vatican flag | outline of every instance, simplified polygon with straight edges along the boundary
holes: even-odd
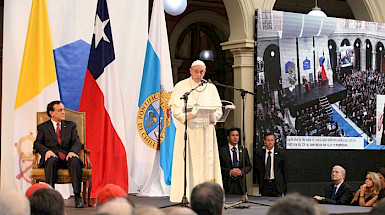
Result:
[[[14,108],[14,135],[13,133],[14,144],[6,147],[11,153],[7,156],[13,156],[13,166],[3,166],[2,173],[13,173],[17,188],[24,191],[31,185],[31,179],[30,175],[32,166],[33,156],[32,151],[34,142],[36,135],[36,112],[45,111],[48,103],[53,100],[60,100],[51,40],[47,10],[45,0],[33,0],[31,10],[21,69]]]

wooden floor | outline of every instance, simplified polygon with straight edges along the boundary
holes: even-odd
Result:
[[[169,197],[139,197],[135,195],[130,195],[129,197],[135,205],[136,208],[140,208],[149,205],[155,206],[162,209],[167,214],[168,211],[172,210],[173,207],[179,207],[174,205],[178,204],[169,202]],[[271,200],[264,198],[264,203],[260,204],[245,203],[240,206],[249,206],[249,208],[239,209],[241,208],[231,208],[224,211],[224,214],[249,214],[264,215],[270,207],[269,205],[271,205],[275,202],[275,198]],[[93,214],[97,211],[94,205],[90,207],[86,206],[85,208],[74,208],[74,197],[65,200],[65,211],[67,215],[86,215]],[[225,203],[229,205],[238,201],[241,198],[237,196],[227,196]],[[90,204],[94,204],[95,200],[93,198]]]
[[[133,202],[134,203],[136,208],[145,207],[143,206],[152,205],[160,208],[166,206],[170,206],[173,204],[169,202],[169,197],[158,197],[154,198],[148,197],[138,197],[134,195],[130,195],[129,197]],[[91,207],[85,206],[85,208],[74,208],[74,197],[68,198],[70,199],[65,200],[65,211],[67,215],[85,215],[94,214],[96,211],[95,203],[95,199],[91,199]],[[167,212],[171,210],[173,206],[171,207],[167,207],[162,209],[167,215]]]
[[[265,215],[269,209],[275,202],[277,198],[271,197],[261,197],[249,196],[249,203],[243,203],[238,206],[242,206],[241,207],[225,209],[223,214],[227,215],[252,215],[250,214],[259,215]],[[170,203],[168,197],[138,197],[134,195],[130,195],[129,197],[135,205],[136,209],[147,205],[151,205],[155,206],[159,208],[166,207],[162,209],[166,213],[171,210],[174,204]],[[368,214],[371,208],[367,207],[349,206],[327,205],[321,205],[331,214]],[[82,208],[80,209],[74,208],[74,198],[72,197],[65,201],[66,206],[65,211],[67,215],[87,215],[94,214],[96,211],[95,206]],[[240,197],[238,196],[226,195],[225,205],[230,205],[239,201]]]

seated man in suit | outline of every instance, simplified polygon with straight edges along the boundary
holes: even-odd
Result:
[[[80,208],[84,207],[80,196],[81,188],[82,166],[82,162],[79,158],[78,152],[82,147],[77,131],[75,122],[65,121],[65,114],[64,105],[59,101],[52,101],[47,106],[47,114],[51,119],[37,126],[38,133],[33,147],[41,154],[41,158],[39,167],[44,167],[45,171],[45,176],[46,182],[54,188],[57,178],[57,172],[59,168],[68,168],[71,176],[72,184],[75,197],[75,207]]]
[[[287,189],[287,180],[286,159],[284,151],[276,147],[275,146],[275,137],[274,133],[270,132],[266,132],[264,136],[264,148],[256,153],[256,174],[259,186],[259,190],[262,195],[265,196],[277,197],[282,196],[286,193]]]
[[[245,194],[247,190],[243,182],[245,175],[251,171],[251,165],[247,149],[245,147],[244,151],[243,148],[239,142],[240,128],[230,128],[227,133],[227,137],[228,143],[219,146],[219,154],[223,185],[226,194],[235,194],[240,195]],[[243,154],[245,154],[245,168],[243,168]]]
[[[346,172],[344,168],[338,165],[337,165],[333,167],[331,174],[331,180],[333,181],[331,184],[324,188],[323,194],[320,196],[317,195],[312,198],[316,199],[319,203],[331,204],[344,205],[350,205],[351,200],[352,200],[354,195],[354,191],[350,185],[345,182],[344,182],[346,174]]]

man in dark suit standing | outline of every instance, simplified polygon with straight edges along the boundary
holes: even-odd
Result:
[[[45,178],[47,183],[54,187],[57,179],[57,172],[59,168],[68,168],[71,176],[72,184],[75,196],[75,207],[80,208],[84,207],[80,197],[82,170],[82,162],[79,158],[78,152],[82,147],[77,131],[75,122],[65,121],[65,114],[64,105],[59,101],[52,101],[47,106],[47,114],[51,119],[37,126],[38,133],[33,147],[41,154],[41,158],[39,167],[44,167],[45,171]]]
[[[346,205],[350,205],[355,193],[351,186],[345,182],[344,182],[346,174],[346,170],[342,167],[338,165],[337,165],[332,168],[331,176],[331,180],[334,181],[326,187],[325,188],[323,194],[320,196],[317,195],[312,198],[316,199],[319,203],[329,204]]]
[[[245,194],[247,190],[243,180],[244,180],[245,175],[251,171],[251,165],[247,149],[245,147],[244,151],[243,148],[239,142],[240,128],[230,128],[227,132],[227,137],[228,143],[219,146],[219,154],[223,185],[226,194],[235,194],[240,195]],[[243,155],[245,155],[245,168],[243,168]]]
[[[264,136],[264,148],[256,153],[256,174],[259,186],[260,193],[264,196],[270,196],[275,197],[282,196],[286,193],[287,189],[287,179],[286,160],[285,156],[284,151],[278,148],[275,148],[275,137],[274,133],[267,132]]]

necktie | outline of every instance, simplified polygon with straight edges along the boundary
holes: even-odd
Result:
[[[232,167],[235,168],[239,167],[238,166],[238,164],[237,151],[236,147],[234,147],[232,148],[233,158]]]
[[[57,138],[60,145],[61,145],[61,134],[60,127],[60,123],[57,123],[56,132]]]
[[[333,192],[331,196],[331,200],[335,200],[336,198],[336,196],[337,186],[334,186]]]
[[[270,179],[271,175],[271,151],[268,152],[268,157],[266,162],[265,171],[265,179]]]
[[[60,123],[57,123],[56,132],[57,138],[60,145],[61,145],[61,136]],[[59,151],[59,153],[58,153],[61,160],[65,160],[66,156],[63,152]]]

